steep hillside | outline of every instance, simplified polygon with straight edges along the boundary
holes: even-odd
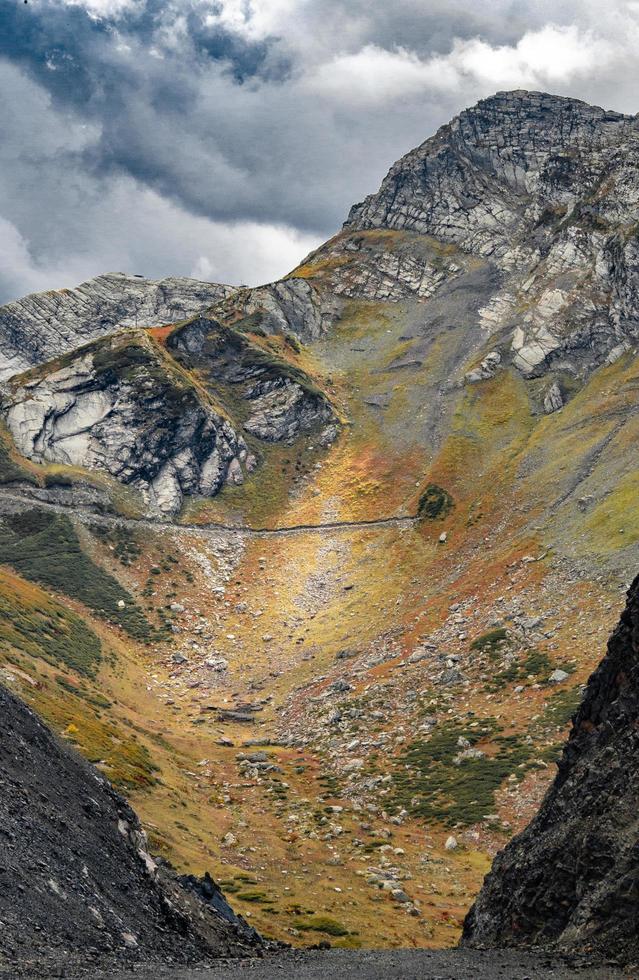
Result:
[[[331,442],[337,433],[337,419],[325,395],[311,384],[304,374],[238,332],[224,329],[202,316],[182,327],[170,345],[188,365],[197,353],[204,357],[208,373],[204,386],[192,372],[184,371],[148,331],[121,332],[83,347],[73,353],[7,382],[1,410],[16,449],[27,459],[38,464],[60,464],[67,468],[67,483],[82,470],[105,473],[140,494],[143,509],[152,514],[177,514],[187,496],[212,497],[226,484],[240,485],[258,465],[262,454],[257,447],[253,453],[239,431],[240,427],[258,442],[291,442],[300,434],[323,428],[322,442]],[[20,473],[8,473],[9,482],[15,482]]]
[[[636,841],[639,796],[637,720],[639,608],[639,579],[635,579],[628,593],[626,609],[608,644],[608,653],[590,679],[562,755],[557,775],[533,822],[499,854],[464,925],[464,942],[491,946],[534,945],[569,951],[585,951],[625,963],[636,962],[639,955],[637,888],[639,869]]]
[[[638,361],[635,356],[636,121],[568,99],[518,92],[498,95],[466,111],[394,166],[381,189],[353,210],[343,230],[279,283],[232,293],[186,322],[117,334],[5,384],[0,503],[8,607],[30,618],[45,589],[75,638],[80,619],[101,641],[92,677],[58,658],[60,645],[31,632],[27,643],[9,629],[0,656],[22,696],[129,792],[156,847],[182,871],[211,872],[260,931],[301,945],[327,936],[335,945],[451,946],[494,854],[530,820],[552,779],[561,743],[639,559]],[[244,482],[226,479],[208,496],[199,480],[210,444],[189,426],[195,416],[231,425]],[[139,497],[157,431],[185,498],[151,522]],[[80,551],[91,583],[101,571],[111,582],[106,612],[72,575],[46,576],[31,550],[43,539],[50,557],[62,539],[66,569]],[[92,412],[107,397],[114,417],[82,424],[87,387]],[[117,610],[143,614],[147,631],[128,633]],[[29,560],[20,565],[16,525],[29,528]],[[110,370],[129,348],[137,363]],[[64,377],[92,357],[87,376]]]
[[[120,273],[112,273],[97,277],[71,289],[64,289],[30,295],[0,308],[0,380],[45,362],[92,339],[125,327],[147,327],[182,320],[203,310],[233,292],[233,287],[182,278],[168,278],[156,281]]]
[[[85,964],[89,956],[125,960],[199,962],[215,955],[246,955],[255,939],[220,898],[218,909],[198,900],[196,893],[183,887],[169,868],[157,865],[148,852],[146,838],[133,811],[98,772],[57,741],[30,709],[0,686],[0,804],[2,851],[0,914],[3,924],[0,945],[0,973],[13,967],[39,974],[72,966],[76,959]]]
[[[303,267],[305,277],[327,282],[333,291],[356,298],[381,299],[431,295],[450,282],[457,293],[470,292],[463,282],[464,264],[457,255],[474,256],[485,278],[492,272],[492,293],[484,299],[475,324],[475,339],[480,347],[465,380],[472,383],[496,373],[509,362],[526,378],[544,378],[545,384],[533,388],[546,411],[555,411],[594,368],[621,355],[637,338],[636,156],[639,150],[638,121],[572,100],[537,93],[501,93],[464,112],[392,167],[378,192],[352,208],[343,233],[312,256]],[[425,235],[434,240],[429,248],[418,241]],[[418,245],[406,246],[407,235]]]

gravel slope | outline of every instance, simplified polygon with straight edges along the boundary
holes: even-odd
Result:
[[[542,977],[557,980],[612,980],[633,975],[610,966],[589,967],[540,955],[520,953],[516,951],[485,951],[456,949],[435,951],[425,950],[350,951],[335,950],[292,954],[288,956],[232,963],[228,961],[216,968],[203,970],[157,969],[126,974],[92,975],[100,980],[156,980],[537,980]]]

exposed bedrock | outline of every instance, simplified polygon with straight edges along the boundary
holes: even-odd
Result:
[[[0,380],[52,359],[93,339],[127,327],[135,328],[154,326],[183,320],[223,299],[234,291],[233,287],[172,276],[158,281],[120,273],[110,273],[89,280],[72,289],[62,289],[33,294],[0,307]]]
[[[498,855],[464,926],[464,943],[471,945],[506,946],[542,946],[568,952],[586,952],[627,962],[639,962],[639,634],[639,576],[628,591],[626,608],[608,644],[607,655],[591,677],[562,756],[557,775],[532,823]]]

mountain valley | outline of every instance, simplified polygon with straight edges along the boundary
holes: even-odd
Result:
[[[212,875],[236,910],[265,937],[303,947],[324,942],[343,949],[454,946],[493,857],[533,819],[556,773],[562,745],[639,565],[639,368],[638,119],[540,93],[510,92],[479,102],[395,164],[378,192],[353,208],[342,230],[281,281],[255,289],[107,274],[72,290],[29,297],[0,309],[0,349],[3,364],[0,445],[0,680],[122,792],[138,814],[152,853],[171,862],[179,874]]]

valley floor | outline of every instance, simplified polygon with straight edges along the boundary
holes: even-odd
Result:
[[[350,980],[356,976],[359,980],[537,980],[542,977],[557,980],[612,980],[633,977],[633,972],[606,965],[595,967],[551,958],[547,956],[505,950],[483,951],[457,949],[453,950],[408,950],[356,951],[338,950],[298,953],[285,956],[229,963],[210,969],[167,968],[162,970],[155,966],[148,972],[142,968],[133,973],[113,974],[90,974],[97,980],[155,980],[301,980]]]

